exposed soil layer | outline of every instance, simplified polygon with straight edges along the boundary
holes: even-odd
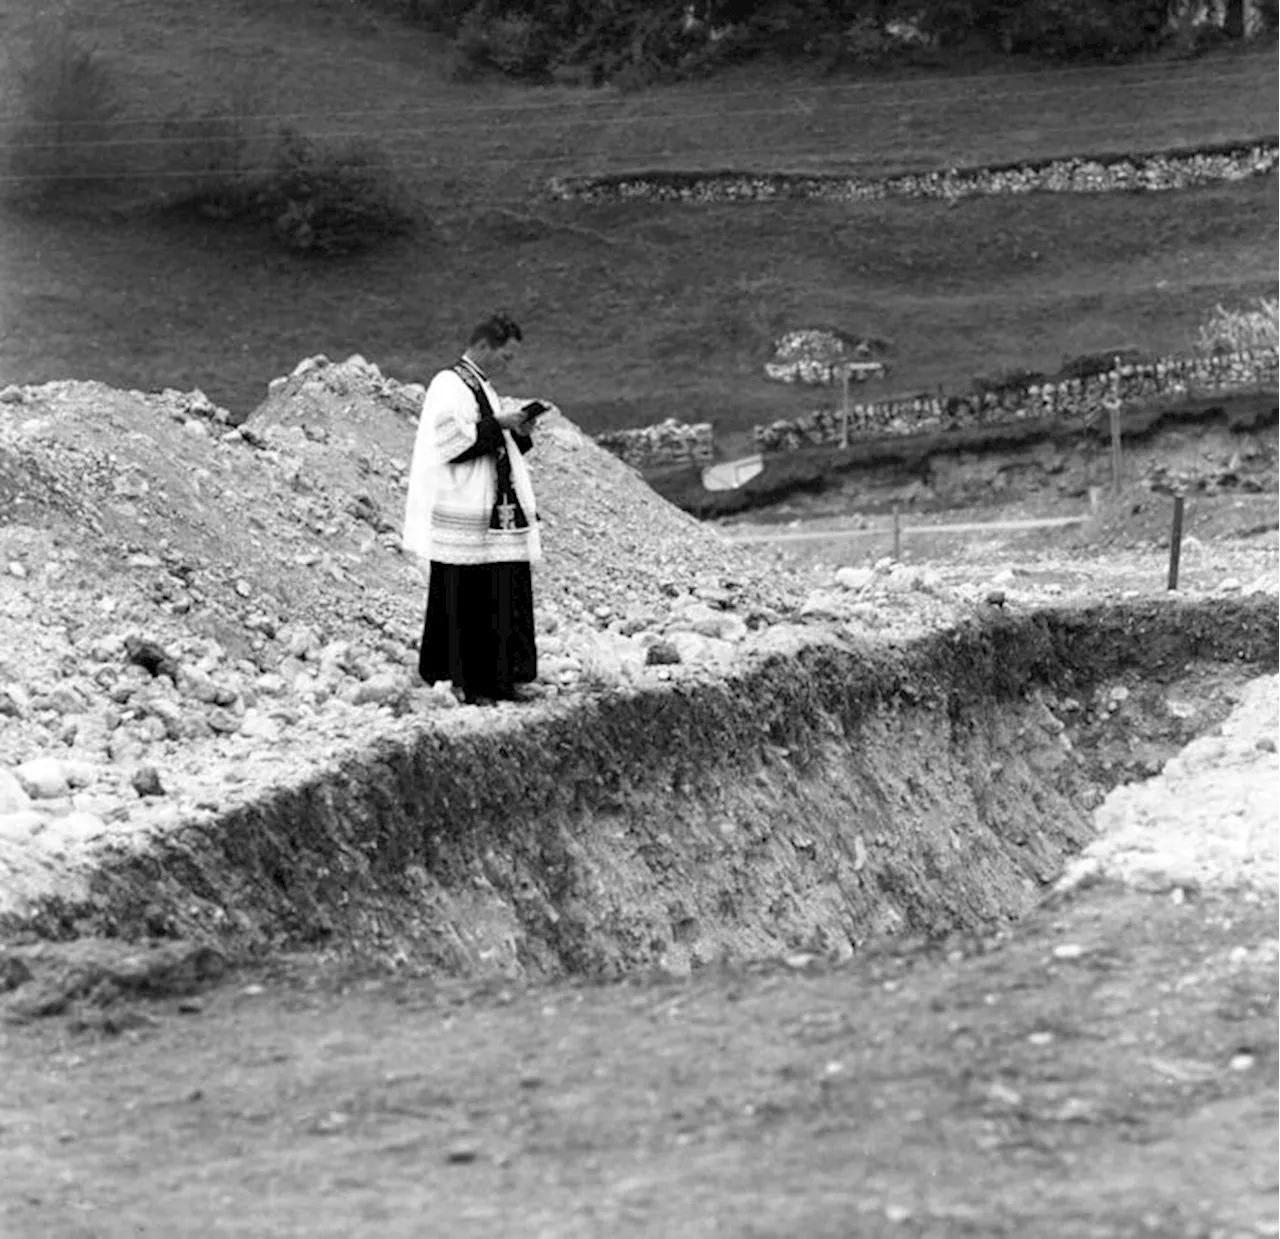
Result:
[[[712,492],[702,486],[700,469],[684,468],[655,472],[647,478],[656,491],[671,502],[705,519],[758,510],[763,520],[776,518],[784,501],[841,492],[859,493],[896,487],[915,491],[893,499],[945,506],[971,505],[1000,498],[1010,482],[1027,484],[1027,474],[1044,474],[1051,486],[1069,482],[1077,496],[1110,481],[1109,429],[1042,420],[909,436],[887,436],[852,443],[848,448],[826,447],[765,454],[763,471],[735,490]],[[1275,393],[1255,393],[1191,400],[1179,405],[1158,402],[1126,408],[1122,415],[1122,441],[1127,452],[1175,454],[1184,439],[1206,437],[1236,440],[1246,449],[1258,442],[1274,442],[1277,408]],[[952,493],[950,478],[976,459],[989,475],[1007,474],[1000,486],[982,493]]]
[[[295,946],[374,955],[445,972],[478,975],[612,975],[653,965],[675,970],[802,949],[841,958],[878,933],[990,929],[1024,914],[1091,836],[1089,812],[1111,785],[1155,773],[1172,753],[1227,713],[1225,698],[1196,688],[1197,667],[1241,680],[1276,667],[1277,617],[1274,596],[1263,594],[1195,602],[1157,602],[1012,613],[992,605],[970,622],[917,642],[857,645],[813,630],[780,629],[777,653],[735,679],[603,694],[596,700],[504,726],[390,737],[336,767],[223,813],[209,811],[131,851],[99,851],[80,886],[37,901],[3,926],[10,934],[196,937],[235,957]]]

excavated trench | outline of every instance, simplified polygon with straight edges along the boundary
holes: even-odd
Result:
[[[1156,773],[1165,759],[1228,713],[1229,686],[1276,667],[1278,631],[1275,598],[1259,595],[1228,600],[1160,601],[1010,614],[996,607],[965,625],[912,644],[858,648],[818,633],[780,632],[777,650],[732,681],[606,695],[588,705],[539,711],[469,730],[422,728],[272,797],[168,834],[146,853],[101,854],[83,897],[45,900],[1,929],[7,937],[201,938],[235,959],[291,947],[373,955],[459,975],[610,975],[645,966],[682,970],[718,961],[809,951],[846,955],[874,934],[982,931],[1024,914],[1092,835],[1091,810],[1110,786]]]

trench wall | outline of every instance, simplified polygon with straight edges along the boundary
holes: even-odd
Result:
[[[1275,598],[1055,610],[1015,617],[999,612],[909,646],[857,648],[819,630],[793,630],[771,654],[733,680],[664,686],[468,730],[420,725],[293,787],[162,836],[144,853],[99,853],[81,894],[40,899],[0,924],[0,935],[144,937],[157,934],[201,938],[238,958],[292,946],[372,953],[454,973],[609,975],[652,965],[674,968],[802,950],[846,953],[871,934],[984,928],[1021,915],[1090,836],[1089,786],[1041,695],[1049,690],[1077,693],[1118,673],[1171,682],[1196,660],[1275,669],[1278,636]]]

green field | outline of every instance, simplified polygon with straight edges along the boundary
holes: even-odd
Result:
[[[493,305],[507,306],[526,326],[529,346],[519,387],[551,397],[591,432],[673,417],[712,420],[726,452],[745,447],[750,425],[810,408],[815,395],[762,379],[772,339],[787,329],[826,323],[891,339],[895,372],[867,397],[944,386],[1015,367],[1053,370],[1065,355],[1119,347],[1184,349],[1211,306],[1275,294],[1278,218],[1275,177],[1173,194],[976,199],[960,203],[775,204],[708,207],[554,204],[537,197],[549,174],[668,167],[844,170],[865,174],[1077,153],[1123,152],[1254,137],[1274,131],[1277,70],[1272,49],[1090,69],[1012,68],[820,79],[762,65],[703,82],[632,94],[450,81],[439,42],[341,5],[219,3],[180,7],[149,0],[112,0],[76,20],[128,88],[133,124],[120,130],[134,163],[110,214],[69,218],[10,210],[0,215],[0,383],[82,376],[130,387],[197,386],[233,409],[253,408],[270,380],[310,353],[362,353],[399,378],[420,378],[449,359],[469,323]],[[124,211],[164,186],[175,154],[154,123],[185,101],[199,107],[233,92],[265,134],[283,117],[315,136],[363,132],[382,141],[411,183],[430,221],[415,237],[363,258],[324,262],[287,255],[240,227]],[[18,3],[0,6],[0,45],[19,58],[28,24]]]

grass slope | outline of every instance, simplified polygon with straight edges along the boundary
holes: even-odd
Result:
[[[778,333],[824,322],[885,336],[896,342],[895,374],[865,396],[966,384],[972,376],[1014,367],[1055,368],[1064,355],[1118,346],[1182,349],[1209,308],[1274,292],[1277,257],[1276,178],[1173,195],[968,200],[952,210],[940,203],[780,204],[713,208],[548,204],[528,196],[548,173],[638,167],[759,167],[870,172],[1090,152],[1123,151],[1249,137],[1274,128],[1275,58],[1254,53],[1130,66],[823,81],[761,66],[707,82],[631,95],[449,82],[439,46],[344,8],[283,0],[266,12],[241,0],[177,7],[148,0],[114,0],[76,18],[130,87],[134,115],[153,118],[233,88],[260,113],[290,117],[307,131],[377,134],[432,206],[432,226],[385,253],[329,265],[283,256],[255,235],[208,223],[130,215],[103,220],[0,214],[0,382],[93,376],[128,387],[197,386],[236,410],[256,406],[268,380],[307,354],[361,352],[400,377],[421,377],[450,356],[468,322],[497,303],[511,308],[530,329],[524,388],[551,395],[591,432],[675,417],[713,420],[725,451],[747,450],[750,425],[805,410],[830,396],[766,383],[761,368]],[[161,185],[170,149],[138,124],[136,179],[125,183],[133,199]],[[18,49],[27,26],[21,5],[0,2],[0,45]]]

